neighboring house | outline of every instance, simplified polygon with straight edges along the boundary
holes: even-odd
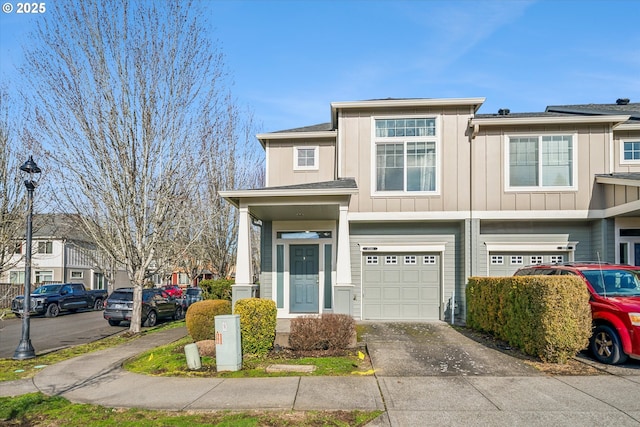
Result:
[[[179,268],[178,270],[172,272],[171,275],[170,284],[178,286],[184,288],[192,286],[197,286],[203,280],[215,280],[218,276],[209,270],[206,270],[193,279],[190,279],[188,274]]]
[[[509,275],[526,264],[583,260],[640,264],[640,104],[618,99],[617,104],[550,106],[545,112],[512,114],[506,109],[494,114],[476,114],[485,98],[460,99],[390,99],[331,103],[331,123],[257,135],[266,153],[266,188],[224,191],[220,195],[239,208],[239,235],[234,300],[249,296],[252,283],[250,223],[261,222],[261,249],[260,296],[276,301],[279,318],[328,312],[347,313],[363,320],[442,320],[465,319],[465,289],[468,276]]]
[[[82,283],[89,289],[108,289],[107,279],[95,260],[96,252],[94,246],[89,240],[65,215],[57,214],[34,215],[32,241],[31,281],[35,285],[45,283],[62,283],[67,282]],[[23,284],[25,279],[25,268],[24,261],[25,241],[15,247],[17,247],[14,257],[21,259],[0,278],[0,283],[10,283]],[[125,270],[119,270],[116,276],[115,287],[129,286]]]

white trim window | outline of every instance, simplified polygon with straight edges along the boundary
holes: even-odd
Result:
[[[417,264],[417,257],[414,255],[405,255],[404,258],[404,264],[413,265]]]
[[[35,283],[42,283],[53,282],[53,271],[47,270],[36,270],[35,273]]]
[[[436,256],[434,255],[425,255],[423,258],[423,264],[427,265],[431,265],[436,264]]]
[[[366,264],[369,265],[377,265],[378,263],[378,256],[373,256],[370,255],[366,256]]]
[[[52,254],[53,252],[53,242],[51,241],[40,241],[38,242],[38,246],[37,253],[40,254]]]
[[[640,138],[635,140],[621,140],[621,148],[620,152],[621,154],[621,158],[620,162],[623,164],[635,164],[640,163]]]
[[[514,255],[510,257],[510,264],[513,265],[523,265],[524,263],[523,256],[519,255]]]
[[[435,193],[437,189],[438,144],[436,118],[430,117],[418,117],[416,118],[374,118],[373,127],[374,127],[373,162],[375,166],[373,170],[374,175],[372,183],[374,193],[387,195],[391,193]]]
[[[543,256],[542,256],[535,255],[530,257],[530,263],[531,265],[538,264],[542,264],[543,262]]]
[[[551,255],[550,258],[550,263],[555,264],[559,264],[564,262],[564,256],[562,255]]]
[[[506,136],[506,164],[505,168],[507,176],[506,183],[508,190],[529,190],[568,189],[575,190],[577,171],[577,152],[575,143],[578,138],[574,135],[566,134],[550,135],[538,135]]]
[[[491,264],[494,265],[503,265],[504,263],[504,256],[500,255],[492,255],[491,258]]]
[[[398,264],[397,257],[398,256],[394,256],[388,255],[389,256],[385,256],[385,264],[389,265],[393,265]]]
[[[83,272],[81,271],[71,271],[71,279],[82,279],[83,277]]]
[[[294,170],[316,170],[319,168],[318,161],[319,146],[297,146],[293,148],[294,152]]]

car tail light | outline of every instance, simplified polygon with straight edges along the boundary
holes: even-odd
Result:
[[[632,325],[636,326],[640,326],[640,313],[629,313],[629,317],[632,324]]]

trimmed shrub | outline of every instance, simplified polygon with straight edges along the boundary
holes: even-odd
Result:
[[[350,316],[342,314],[323,314],[319,317],[315,316],[307,316],[291,319],[289,341],[289,345],[293,350],[300,351],[329,350],[343,350],[351,347],[355,336],[355,320]]]
[[[234,309],[234,313],[240,316],[241,337],[242,349],[243,354],[254,354],[260,356],[267,354],[273,347],[275,338],[277,318],[277,309],[274,300],[251,298],[237,300]]]
[[[226,279],[219,279],[215,280],[207,279],[199,282],[199,287],[203,288],[203,299],[224,300],[232,301],[232,291],[231,287],[234,283],[234,280]]]
[[[488,332],[530,355],[536,356],[546,362],[564,363],[578,352],[587,347],[591,334],[592,324],[588,290],[581,278],[573,276],[557,276],[476,277],[470,278],[466,291],[467,303],[467,326],[482,331]]]
[[[214,317],[218,315],[226,315],[231,314],[231,302],[224,300],[204,300],[193,303],[189,307],[186,314],[186,323],[187,331],[194,341],[215,340],[215,324]]]

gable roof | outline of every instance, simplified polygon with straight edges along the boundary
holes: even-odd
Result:
[[[89,242],[90,240],[86,234],[78,227],[78,220],[74,219],[73,215],[65,214],[36,214],[33,218],[33,238],[38,239],[54,239],[71,240]]]

